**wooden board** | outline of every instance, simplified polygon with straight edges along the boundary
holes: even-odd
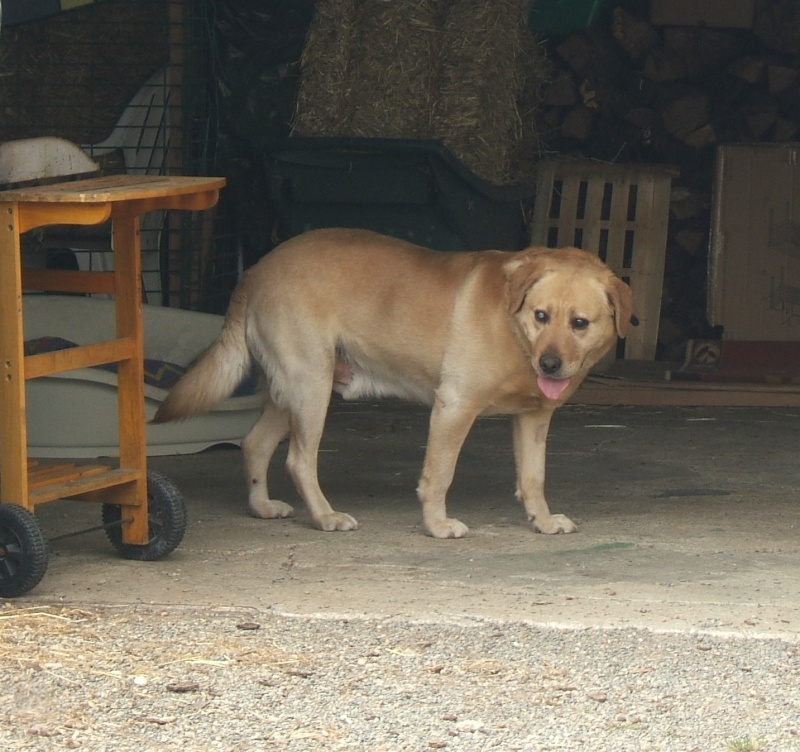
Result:
[[[203,190],[220,190],[225,184],[225,178],[168,176],[153,176],[111,175],[103,177],[21,188],[0,192],[0,201],[24,203],[98,203],[128,201],[152,198],[182,196],[196,193],[199,187]]]

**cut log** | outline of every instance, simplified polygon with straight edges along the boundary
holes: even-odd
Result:
[[[781,93],[787,90],[794,85],[797,80],[800,73],[797,69],[789,67],[777,65],[769,65],[767,71],[769,89],[769,93],[773,95]]]
[[[573,108],[568,112],[561,125],[560,131],[563,138],[585,141],[590,135],[592,123],[592,115],[590,110],[580,105]]]
[[[648,22],[639,20],[621,8],[616,8],[613,13],[612,28],[612,36],[635,62],[642,61],[660,41],[659,35]]]
[[[662,108],[662,121],[667,132],[681,140],[685,140],[688,135],[709,123],[709,98],[704,94],[697,92],[679,98]]]
[[[598,88],[593,81],[589,79],[585,79],[581,84],[579,88],[580,97],[582,102],[585,107],[591,110],[597,110],[603,98],[598,96]]]
[[[772,136],[772,141],[780,143],[792,140],[798,132],[798,125],[795,121],[782,117],[776,119],[775,129]]]
[[[754,139],[758,140],[762,139],[765,135],[777,122],[777,108],[757,112],[747,116],[747,123],[750,130],[753,135]]]
[[[709,0],[702,2],[695,0],[652,0],[651,13],[652,22],[656,25],[697,25],[711,27],[742,28],[751,28],[753,23],[754,5],[754,0],[726,0],[722,2],[715,0]]]
[[[728,72],[732,75],[749,84],[755,84],[759,82],[763,79],[766,68],[766,62],[761,58],[749,56],[739,58],[728,66]]]
[[[643,75],[654,82],[666,82],[679,80],[688,76],[688,69],[682,56],[677,52],[660,47],[655,47],[647,57],[643,67]]]
[[[800,8],[794,0],[772,0],[768,2],[761,2],[756,12],[753,28],[755,34],[768,46],[777,51],[794,54],[800,54]]]
[[[740,37],[733,33],[716,29],[675,27],[664,30],[664,48],[683,59],[688,76],[703,75],[720,68],[730,63],[742,54],[743,44]]]
[[[569,106],[575,104],[578,100],[576,88],[571,76],[565,72],[561,72],[556,75],[548,86],[544,94],[543,103],[546,106]]]
[[[675,220],[682,223],[706,215],[709,209],[709,201],[704,197],[692,192],[686,190],[674,189],[670,206],[670,211]]]
[[[650,107],[636,106],[629,109],[623,119],[628,123],[640,129],[646,129],[652,127],[654,116],[654,112]]]
[[[717,136],[714,128],[711,124],[707,124],[683,137],[683,142],[695,149],[701,149],[715,144],[717,140]]]
[[[577,33],[570,36],[555,48],[558,54],[574,72],[582,76],[588,72],[591,61],[595,53],[591,39],[586,33]]]

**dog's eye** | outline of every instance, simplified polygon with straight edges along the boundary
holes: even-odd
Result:
[[[584,330],[589,327],[589,321],[584,318],[576,318],[572,320],[572,328],[579,331]]]
[[[542,310],[536,310],[534,314],[536,321],[543,324],[549,322],[549,317],[548,313]]]

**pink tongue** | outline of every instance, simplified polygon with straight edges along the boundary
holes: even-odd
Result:
[[[570,385],[570,379],[556,379],[547,377],[539,376],[537,380],[538,385],[542,393],[550,400],[557,400]]]

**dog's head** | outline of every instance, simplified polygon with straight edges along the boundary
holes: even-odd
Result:
[[[595,256],[575,248],[552,249],[532,248],[520,252],[505,265],[508,309],[519,327],[542,393],[548,400],[557,400],[566,394],[571,385],[574,389],[619,338],[626,336],[633,314],[632,290]]]

